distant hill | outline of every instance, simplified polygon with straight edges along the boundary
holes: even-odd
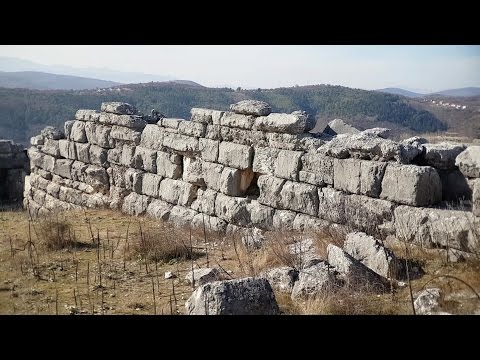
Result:
[[[88,89],[105,88],[120,85],[120,83],[109,81],[75,76],[54,74],[34,71],[10,72],[6,72],[0,71],[0,87],[9,88],[21,88],[41,90],[51,90],[55,89],[60,90],[77,90]]]
[[[387,88],[383,89],[379,89],[374,91],[392,94],[399,95],[411,98],[422,97],[426,95],[418,93],[417,93],[406,90],[399,88]]]
[[[191,86],[204,88],[204,86],[200,84],[193,81],[187,80],[173,80],[168,82],[173,83],[184,85],[188,85]]]
[[[476,96],[480,95],[480,88],[478,87],[467,87],[465,88],[451,89],[433,93],[428,95],[432,96],[435,95],[440,95],[454,97],[469,97]]]
[[[154,108],[169,117],[189,118],[191,107],[204,107],[227,111],[230,104],[247,99],[263,100],[270,104],[274,112],[291,112],[297,110],[303,110],[317,118],[317,130],[322,130],[322,125],[336,118],[340,118],[360,129],[369,127],[386,126],[395,130],[397,134],[444,131],[448,126],[430,112],[411,106],[406,98],[379,92],[328,85],[318,85],[271,89],[241,90],[236,91],[230,88],[213,88],[203,87],[195,83],[160,82],[122,85],[107,89],[70,91],[62,90],[37,90],[0,88],[0,133],[2,137],[25,143],[47,125],[62,126],[65,121],[73,119],[76,110],[81,108],[98,109],[103,101],[122,101],[134,104],[141,112],[148,113]]]

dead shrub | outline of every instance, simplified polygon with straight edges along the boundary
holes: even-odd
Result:
[[[40,243],[48,249],[53,250],[70,249],[74,248],[78,245],[74,231],[73,231],[71,223],[64,218],[62,218],[58,217],[48,217],[41,220],[40,221],[37,227],[37,231]]]

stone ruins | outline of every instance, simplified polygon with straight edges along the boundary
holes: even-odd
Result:
[[[23,196],[25,176],[29,173],[29,161],[24,147],[9,140],[0,140],[0,204],[7,205],[21,204]]]
[[[34,216],[44,216],[56,211],[101,207],[119,209],[128,214],[149,216],[178,224],[230,233],[247,228],[308,230],[319,229],[345,234],[352,230],[361,231],[379,238],[394,234],[398,239],[417,242],[429,247],[447,247],[464,252],[477,251],[478,241],[475,232],[480,226],[480,147],[445,143],[431,144],[418,137],[398,142],[388,139],[388,129],[378,128],[338,135],[309,133],[315,124],[313,119],[304,112],[272,113],[269,105],[263,102],[248,100],[230,106],[230,112],[193,107],[190,120],[141,115],[132,105],[124,103],[103,103],[100,110],[78,110],[74,119],[65,123],[64,132],[51,128],[32,138],[29,150],[31,173],[25,184],[24,204]]]

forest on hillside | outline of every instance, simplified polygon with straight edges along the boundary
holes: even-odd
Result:
[[[248,90],[224,88],[209,88],[167,83],[148,83],[121,86],[109,89],[73,91],[13,89],[0,88],[0,138],[5,138],[28,144],[29,139],[47,125],[62,126],[65,121],[72,120],[77,109],[100,109],[101,102],[110,101],[121,101],[131,103],[147,115],[153,108],[169,117],[189,118],[191,107],[204,107],[222,110],[227,110],[230,104],[246,99],[264,100],[271,105],[274,112],[291,112],[297,110],[303,110],[319,118],[340,118],[353,121],[363,117],[404,127],[414,132],[433,132],[447,130],[447,125],[430,112],[410,106],[406,99],[396,95],[329,85],[320,85],[285,88]]]

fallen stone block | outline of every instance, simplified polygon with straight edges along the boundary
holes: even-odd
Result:
[[[278,291],[291,294],[294,286],[295,281],[298,279],[299,272],[295,269],[287,266],[276,268],[264,272],[260,276],[267,279],[272,287],[274,289]]]
[[[473,178],[480,178],[480,146],[470,146],[456,157],[455,164],[459,169],[466,177]]]
[[[291,296],[292,299],[307,298],[316,298],[328,292],[334,291],[340,285],[340,281],[336,279],[337,274],[335,270],[326,263],[327,262],[322,261],[299,272],[298,280],[295,282]]]

